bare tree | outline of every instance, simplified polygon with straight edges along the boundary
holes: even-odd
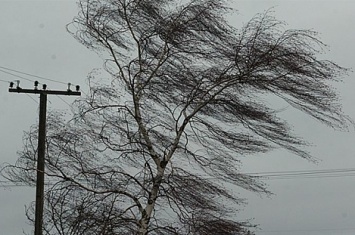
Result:
[[[265,100],[273,96],[279,97],[295,108],[334,128],[346,128],[347,119],[342,113],[335,93],[329,83],[338,79],[347,71],[333,62],[316,58],[325,46],[317,37],[316,32],[305,30],[284,30],[284,24],[274,19],[269,12],[257,15],[239,30],[230,25],[223,16],[232,11],[223,0],[160,1],[144,0],[83,0],[79,2],[80,12],[67,29],[82,44],[100,54],[105,60],[104,67],[109,76],[100,80],[94,72],[89,76],[90,94],[85,98],[77,101],[74,106],[75,117],[69,123],[56,114],[49,117],[47,139],[46,173],[47,177],[45,227],[47,234],[106,234],[201,234],[250,234],[248,221],[238,222],[237,209],[243,201],[236,194],[233,185],[259,193],[269,193],[258,178],[240,173],[240,156],[264,152],[280,147],[307,159],[312,158],[303,148],[307,143],[293,134],[286,122],[278,117],[278,112]],[[16,165],[7,167],[2,171],[10,180],[30,183],[34,182],[36,147],[32,144],[37,139],[32,130],[25,138],[25,146]]]

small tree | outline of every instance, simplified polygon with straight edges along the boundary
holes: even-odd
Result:
[[[315,32],[307,30],[283,30],[284,25],[272,17],[268,12],[256,16],[239,31],[230,25],[223,16],[231,10],[223,0],[192,0],[182,4],[176,1],[126,0],[83,0],[79,2],[80,12],[68,29],[80,43],[97,52],[105,59],[104,67],[110,76],[100,81],[94,79],[94,72],[89,76],[90,94],[85,98],[77,101],[74,106],[75,118],[67,123],[56,114],[49,117],[47,144],[46,173],[50,183],[46,189],[46,208],[45,227],[47,234],[214,234],[250,234],[248,221],[238,222],[236,207],[243,201],[236,196],[233,189],[223,184],[234,185],[255,192],[268,193],[263,184],[256,178],[239,172],[240,156],[266,152],[278,146],[307,159],[312,158],[303,148],[306,142],[292,134],[288,125],[265,100],[272,96],[280,97],[291,105],[331,127],[344,128],[347,121],[336,102],[336,95],[328,83],[345,73],[345,69],[330,61],[319,60],[316,56],[324,46]],[[16,165],[6,167],[4,172],[9,179],[28,183],[34,181],[36,148],[32,144],[37,138],[30,132],[25,139],[25,146]]]

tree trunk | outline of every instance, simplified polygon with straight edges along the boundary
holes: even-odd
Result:
[[[138,234],[141,235],[147,235],[148,233],[148,228],[152,213],[154,209],[155,203],[158,196],[159,188],[161,184],[165,168],[165,165],[164,167],[158,166],[158,171],[156,177],[155,177],[153,186],[149,194],[147,205],[143,211],[142,216],[139,222],[140,225]]]

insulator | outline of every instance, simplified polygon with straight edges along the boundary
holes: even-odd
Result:
[[[33,89],[37,90],[38,88],[39,83],[40,82],[36,81],[34,83],[35,88]]]
[[[43,86],[43,90],[46,90],[47,89],[47,85],[45,84],[43,84],[42,88]]]
[[[76,91],[78,92],[80,90],[80,86],[78,85],[76,85]]]
[[[68,87],[67,91],[71,91],[70,86],[71,88],[71,83],[68,83]]]
[[[10,88],[13,88],[14,84],[14,82],[10,82]]]

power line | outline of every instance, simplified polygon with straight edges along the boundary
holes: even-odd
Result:
[[[44,77],[28,73],[13,69],[2,66],[0,66],[1,69],[9,70],[10,71],[25,75],[33,77],[38,78],[45,80],[54,82],[62,84],[67,84],[67,83]],[[5,71],[1,70],[0,71],[7,73]],[[32,79],[31,81],[33,81]]]
[[[35,82],[36,81],[31,79],[12,73],[10,73],[13,72],[28,76],[45,80],[62,84],[68,85],[70,83],[67,83],[59,81],[45,77],[32,74],[25,72],[10,68],[2,66],[0,66],[0,72],[2,72],[9,75],[26,80],[31,82]],[[8,83],[10,83],[10,81],[2,80],[0,80],[0,81]],[[82,92],[86,95],[87,95],[83,90]],[[3,71],[5,70],[9,70],[7,71]],[[10,72],[7,72],[9,71],[12,71]],[[39,84],[41,84],[40,82]]]
[[[322,232],[331,231],[348,231],[355,230],[355,228],[322,228],[318,229],[303,229],[285,230],[264,230],[266,231],[260,230],[262,231],[257,231],[257,233],[282,233],[299,232],[319,232],[324,231]]]
[[[27,94],[26,94],[29,98],[33,100],[36,104],[39,104],[37,100],[36,100],[31,96]]]
[[[335,178],[342,177],[355,176],[355,168],[345,168],[343,169],[329,169],[319,170],[297,171],[290,171],[270,172],[248,173],[241,173],[239,174],[249,176],[251,177],[260,178],[264,180],[289,179],[301,178],[305,179],[316,178]],[[220,177],[212,177],[209,175],[198,175],[196,176],[203,177],[206,179],[220,179]]]
[[[282,179],[286,179],[309,178],[325,178],[342,177],[355,176],[355,168],[345,168],[343,169],[330,169],[320,170],[298,171],[287,171],[273,172],[251,173],[245,173],[245,175],[248,175],[254,177],[258,177],[263,178],[263,180]],[[0,187],[4,187],[1,184],[3,184],[6,188],[5,184],[12,184],[15,182],[9,181],[0,181],[0,186]],[[218,179],[218,177],[210,177],[207,175],[197,175],[200,177],[204,177],[204,176],[208,179]],[[16,185],[17,186],[28,186],[22,183],[24,182],[17,182],[21,184],[22,185]],[[53,183],[53,180],[52,182],[48,182],[49,184]]]
[[[273,176],[271,175],[289,174],[302,174],[311,172],[316,173],[333,172],[338,172],[351,171],[355,171],[355,168],[339,168],[335,169],[331,169],[313,170],[300,170],[294,171],[296,170],[288,171],[273,171],[267,172],[249,173],[251,174],[258,175],[256,174],[265,175]]]
[[[57,95],[58,98],[70,107],[72,106],[62,98],[61,97]]]
[[[252,175],[259,177],[260,177],[271,180],[276,179],[281,179],[308,178],[331,178],[340,177],[351,176],[355,176],[355,168],[345,168],[341,169],[327,169],[319,170],[297,171],[292,171],[270,172],[265,172],[255,173]]]
[[[24,75],[26,75],[32,77],[39,78],[45,80],[54,82],[62,84],[68,85],[68,83],[63,82],[52,79],[45,77],[32,74],[25,72],[10,68],[4,66],[0,66],[0,72],[2,72],[15,77],[24,79],[25,80],[33,82],[36,80],[32,80],[19,75],[18,75],[8,72],[9,71],[17,73]],[[0,80],[2,82],[10,83],[10,81]],[[83,91],[80,92],[84,93],[87,97],[87,93],[86,93]],[[4,71],[4,70],[8,70],[8,71]],[[41,84],[40,82],[39,84]]]
[[[10,83],[10,81],[8,81],[0,79],[0,82]]]
[[[33,80],[26,78],[25,77],[14,74],[0,69],[0,72],[2,72],[12,76],[26,80],[31,82],[35,82]]]

